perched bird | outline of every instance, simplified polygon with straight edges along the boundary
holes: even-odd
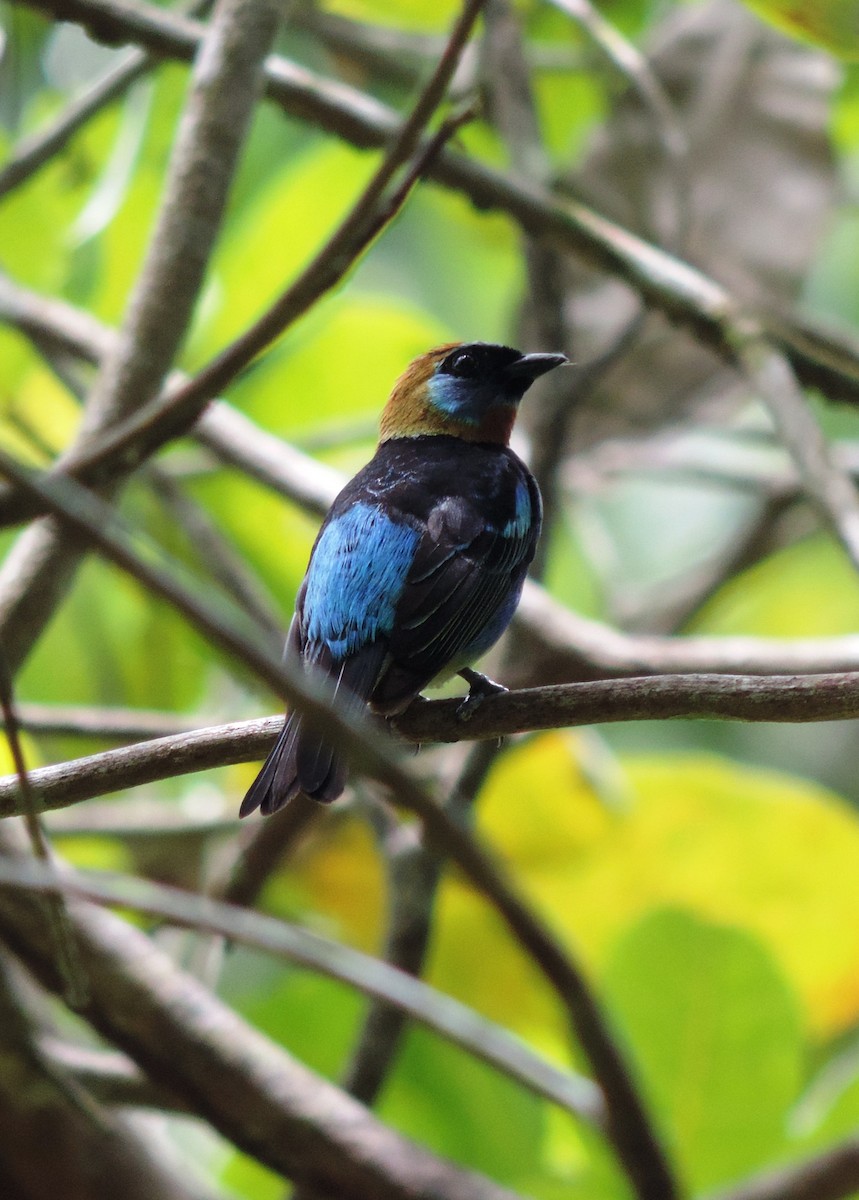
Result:
[[[374,457],[343,489],[329,511],[315,542],[287,640],[286,657],[333,679],[340,699],[389,716],[401,712],[430,682],[459,673],[471,684],[464,708],[498,686],[467,667],[495,644],[513,616],[542,525],[540,492],[533,477],[508,444],[520,399],[536,378],[567,361],[563,354],[526,354],[499,344],[465,343],[439,346],[413,361],[395,385],[380,421],[380,441]],[[346,764],[330,745],[293,712],[242,804],[240,814],[274,812],[301,792],[321,802],[332,802],[345,788]]]

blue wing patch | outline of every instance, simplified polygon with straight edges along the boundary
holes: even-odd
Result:
[[[420,535],[408,525],[392,521],[378,506],[359,501],[330,521],[321,533],[308,570],[303,607],[304,636],[308,642],[324,643],[338,660],[355,653],[378,637],[392,631],[395,613]]]
[[[516,485],[515,506],[515,516],[505,524],[501,531],[502,536],[519,540],[525,538],[531,530],[534,520],[534,516],[528,487],[521,481]]]

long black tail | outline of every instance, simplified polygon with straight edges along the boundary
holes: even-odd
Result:
[[[320,734],[305,726],[299,714],[293,713],[288,716],[276,743],[241,804],[239,816],[244,817],[258,808],[265,815],[275,812],[301,792],[324,804],[335,800],[344,790],[347,774],[346,762]],[[376,641],[338,663],[333,661],[327,647],[316,652],[314,666],[336,681],[338,707],[346,710],[363,707],[373,690],[386,652],[384,644]],[[305,650],[305,661],[311,656]]]
[[[239,816],[244,817],[259,807],[264,816],[275,812],[301,792],[320,802],[328,803],[336,799],[344,790],[346,779],[346,763],[325,741],[323,737],[311,730],[303,728],[299,714],[295,713],[288,716],[276,743],[243,800]]]

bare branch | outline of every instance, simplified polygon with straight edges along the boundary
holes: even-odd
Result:
[[[519,690],[488,697],[465,725],[457,715],[458,699],[416,703],[389,723],[399,736],[415,743],[493,740],[519,733],[621,721],[700,718],[759,722],[792,723],[859,719],[859,671],[841,674],[771,677],[728,675],[674,675],[624,678]],[[282,725],[281,715],[211,727],[132,745],[32,771],[31,780],[45,809],[61,808],[108,793],[196,771],[261,759],[269,751]],[[16,776],[0,778],[0,817],[22,813]],[[357,765],[374,775],[370,756],[358,756]]]
[[[53,1200],[57,1195],[85,1197],[116,1195],[126,1200],[216,1200],[213,1190],[181,1180],[116,1116],[107,1112],[56,1063],[43,1055],[12,987],[6,960],[0,963],[0,1141],[3,1147],[3,1170],[16,1186],[15,1195],[26,1195],[27,1200]],[[46,888],[52,889],[48,872],[42,867]]]
[[[61,152],[78,131],[105,107],[125,94],[133,84],[159,64],[159,58],[134,48],[125,54],[87,88],[85,93],[71,101],[63,111],[43,128],[22,140],[12,151],[0,170],[0,198],[23,183]],[[201,15],[211,7],[211,0],[197,0],[189,9],[189,15]]]
[[[61,152],[74,135],[100,110],[122,95],[139,79],[152,69],[157,60],[139,49],[134,49],[128,52],[88,89],[86,93],[70,103],[66,109],[45,128],[27,137],[16,146],[0,170],[0,198],[23,183]]]
[[[748,338],[738,339],[736,350],[738,358],[761,399],[767,406],[782,442],[793,460],[807,495],[842,544],[855,568],[859,571],[859,495],[848,474],[836,461],[815,419],[786,359],[767,344],[760,331],[754,330]]]
[[[688,231],[690,215],[691,183],[688,166],[689,148],[687,138],[664,88],[645,57],[589,0],[549,0],[552,4],[570,17],[622,78],[630,84],[653,119],[653,129],[666,156],[673,166],[676,192],[673,236],[670,240],[672,247],[679,250],[683,247]]]
[[[152,1083],[127,1056],[117,1051],[95,1050],[78,1046],[55,1037],[42,1037],[39,1042],[39,1050],[52,1068],[59,1067],[100,1104],[111,1107],[154,1108],[162,1111],[187,1112],[187,1106],[177,1097]]]
[[[0,701],[6,738],[14,765],[22,806],[22,813],[33,853],[49,873],[53,874],[53,858],[49,841],[43,825],[37,796],[31,782],[19,734],[19,724],[12,681],[4,653],[0,647]],[[78,956],[62,896],[52,891],[42,898],[53,947],[64,983],[64,998],[71,1008],[80,1007],[87,999],[86,981],[81,972]]]
[[[466,194],[478,208],[505,211],[531,235],[547,238],[564,250],[621,277],[670,318],[691,327],[704,340],[733,358],[732,327],[741,310],[732,296],[714,280],[578,202],[558,201],[535,184],[511,176],[447,149],[427,174],[443,185]],[[325,79],[285,59],[272,56],[266,64],[267,94],[296,119],[307,121],[361,148],[383,146],[397,127],[397,116],[391,109],[347,85]],[[26,0],[31,6],[86,25],[94,32],[115,40],[135,41],[161,55],[190,60],[204,29],[199,23],[131,0]],[[804,319],[763,315],[759,317],[767,337],[788,356],[802,384],[819,388],[834,399],[859,404],[859,350],[850,340],[816,329]]]
[[[738,635],[722,636],[683,636],[631,635],[570,611],[536,585],[526,585],[515,622],[527,637],[526,648],[513,666],[516,686],[544,681],[671,673],[693,674],[704,673],[746,675],[835,674],[859,670],[859,634],[828,638],[770,638]]]
[[[59,884],[64,894],[113,906],[128,907],[179,926],[219,936],[343,982],[398,1009],[532,1091],[591,1123],[601,1124],[605,1116],[598,1090],[589,1080],[561,1071],[535,1054],[515,1036],[454,999],[382,961],[287,922],[135,877],[101,873],[94,875],[64,872]],[[57,887],[57,878],[40,864],[0,857],[0,882],[44,892]]]
[[[268,0],[221,0],[201,46],[188,101],[173,150],[166,192],[147,259],[135,286],[121,334],[103,363],[102,371],[87,404],[77,442],[77,448],[148,401],[156,393],[182,341],[224,211],[228,189],[259,90],[262,60],[274,35],[277,15]],[[60,534],[59,527],[50,522],[36,524],[22,535],[0,571],[0,625],[13,670],[23,661],[74,575],[82,554],[81,543]]]
[[[395,825],[382,840],[387,868],[389,899],[388,924],[385,941],[385,961],[415,977],[421,974],[430,940],[436,896],[442,876],[442,862],[432,849],[424,844],[413,823]],[[368,1010],[344,1077],[344,1084],[352,1095],[369,1105],[375,1101],[395,1061],[406,1022],[403,1012],[382,1001],[375,1001]],[[445,808],[456,819],[466,819],[491,765],[498,756],[498,743],[483,743],[475,746],[451,791]]]
[[[815,1158],[764,1174],[729,1191],[721,1193],[711,1200],[846,1200],[859,1190],[859,1138],[854,1137],[827,1150]]]
[[[199,718],[183,717],[174,713],[138,709],[104,708],[44,705],[32,703],[21,703],[17,710],[20,726],[31,732],[54,735],[90,737],[125,742],[141,741],[181,732],[189,732],[199,726]]]
[[[93,992],[86,1016],[101,1032],[142,1064],[155,1080],[170,1088],[239,1147],[288,1177],[326,1187],[343,1200],[471,1200],[513,1200],[513,1194],[472,1173],[457,1170],[385,1127],[355,1102],[252,1029],[195,980],[179,971],[142,933],[108,913],[81,903],[74,905],[74,918]],[[30,895],[7,888],[0,892],[0,935],[51,988],[58,986],[55,968],[45,944],[43,923]]]

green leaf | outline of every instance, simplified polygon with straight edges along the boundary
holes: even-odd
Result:
[[[433,345],[452,340],[450,331],[425,312],[394,300],[352,293],[331,297],[318,306],[281,344],[231,390],[231,398],[268,429],[284,435],[310,433],[339,418],[367,417],[375,423],[395,382],[410,360]]]
[[[253,204],[246,205],[229,219],[211,266],[210,281],[186,359],[194,364],[217,351],[264,311],[273,298],[308,264],[354,202],[375,167],[376,155],[359,152],[341,143],[314,144],[273,176]]]
[[[544,1104],[531,1094],[470,1055],[419,1028],[409,1029],[397,1065],[385,1088],[379,1114],[402,1131],[461,1164],[486,1173],[504,1182],[511,1182],[539,1168]]]
[[[400,29],[410,29],[423,32],[444,32],[449,28],[459,8],[455,0],[411,0],[405,5],[402,0],[333,0],[328,6],[328,10],[358,21],[382,25],[393,25]]]
[[[688,913],[663,909],[649,914],[619,941],[603,979],[604,993],[627,1039],[631,1043],[639,1073],[680,1164],[682,1175],[696,1190],[727,1184],[766,1164],[784,1150],[787,1113],[797,1094],[803,1055],[795,1000],[763,946],[747,933],[702,921]]]
[[[689,629],[701,633],[762,635],[771,637],[832,636],[854,632],[859,622],[859,580],[844,551],[826,535],[807,538],[776,553],[730,580],[702,610]]]

